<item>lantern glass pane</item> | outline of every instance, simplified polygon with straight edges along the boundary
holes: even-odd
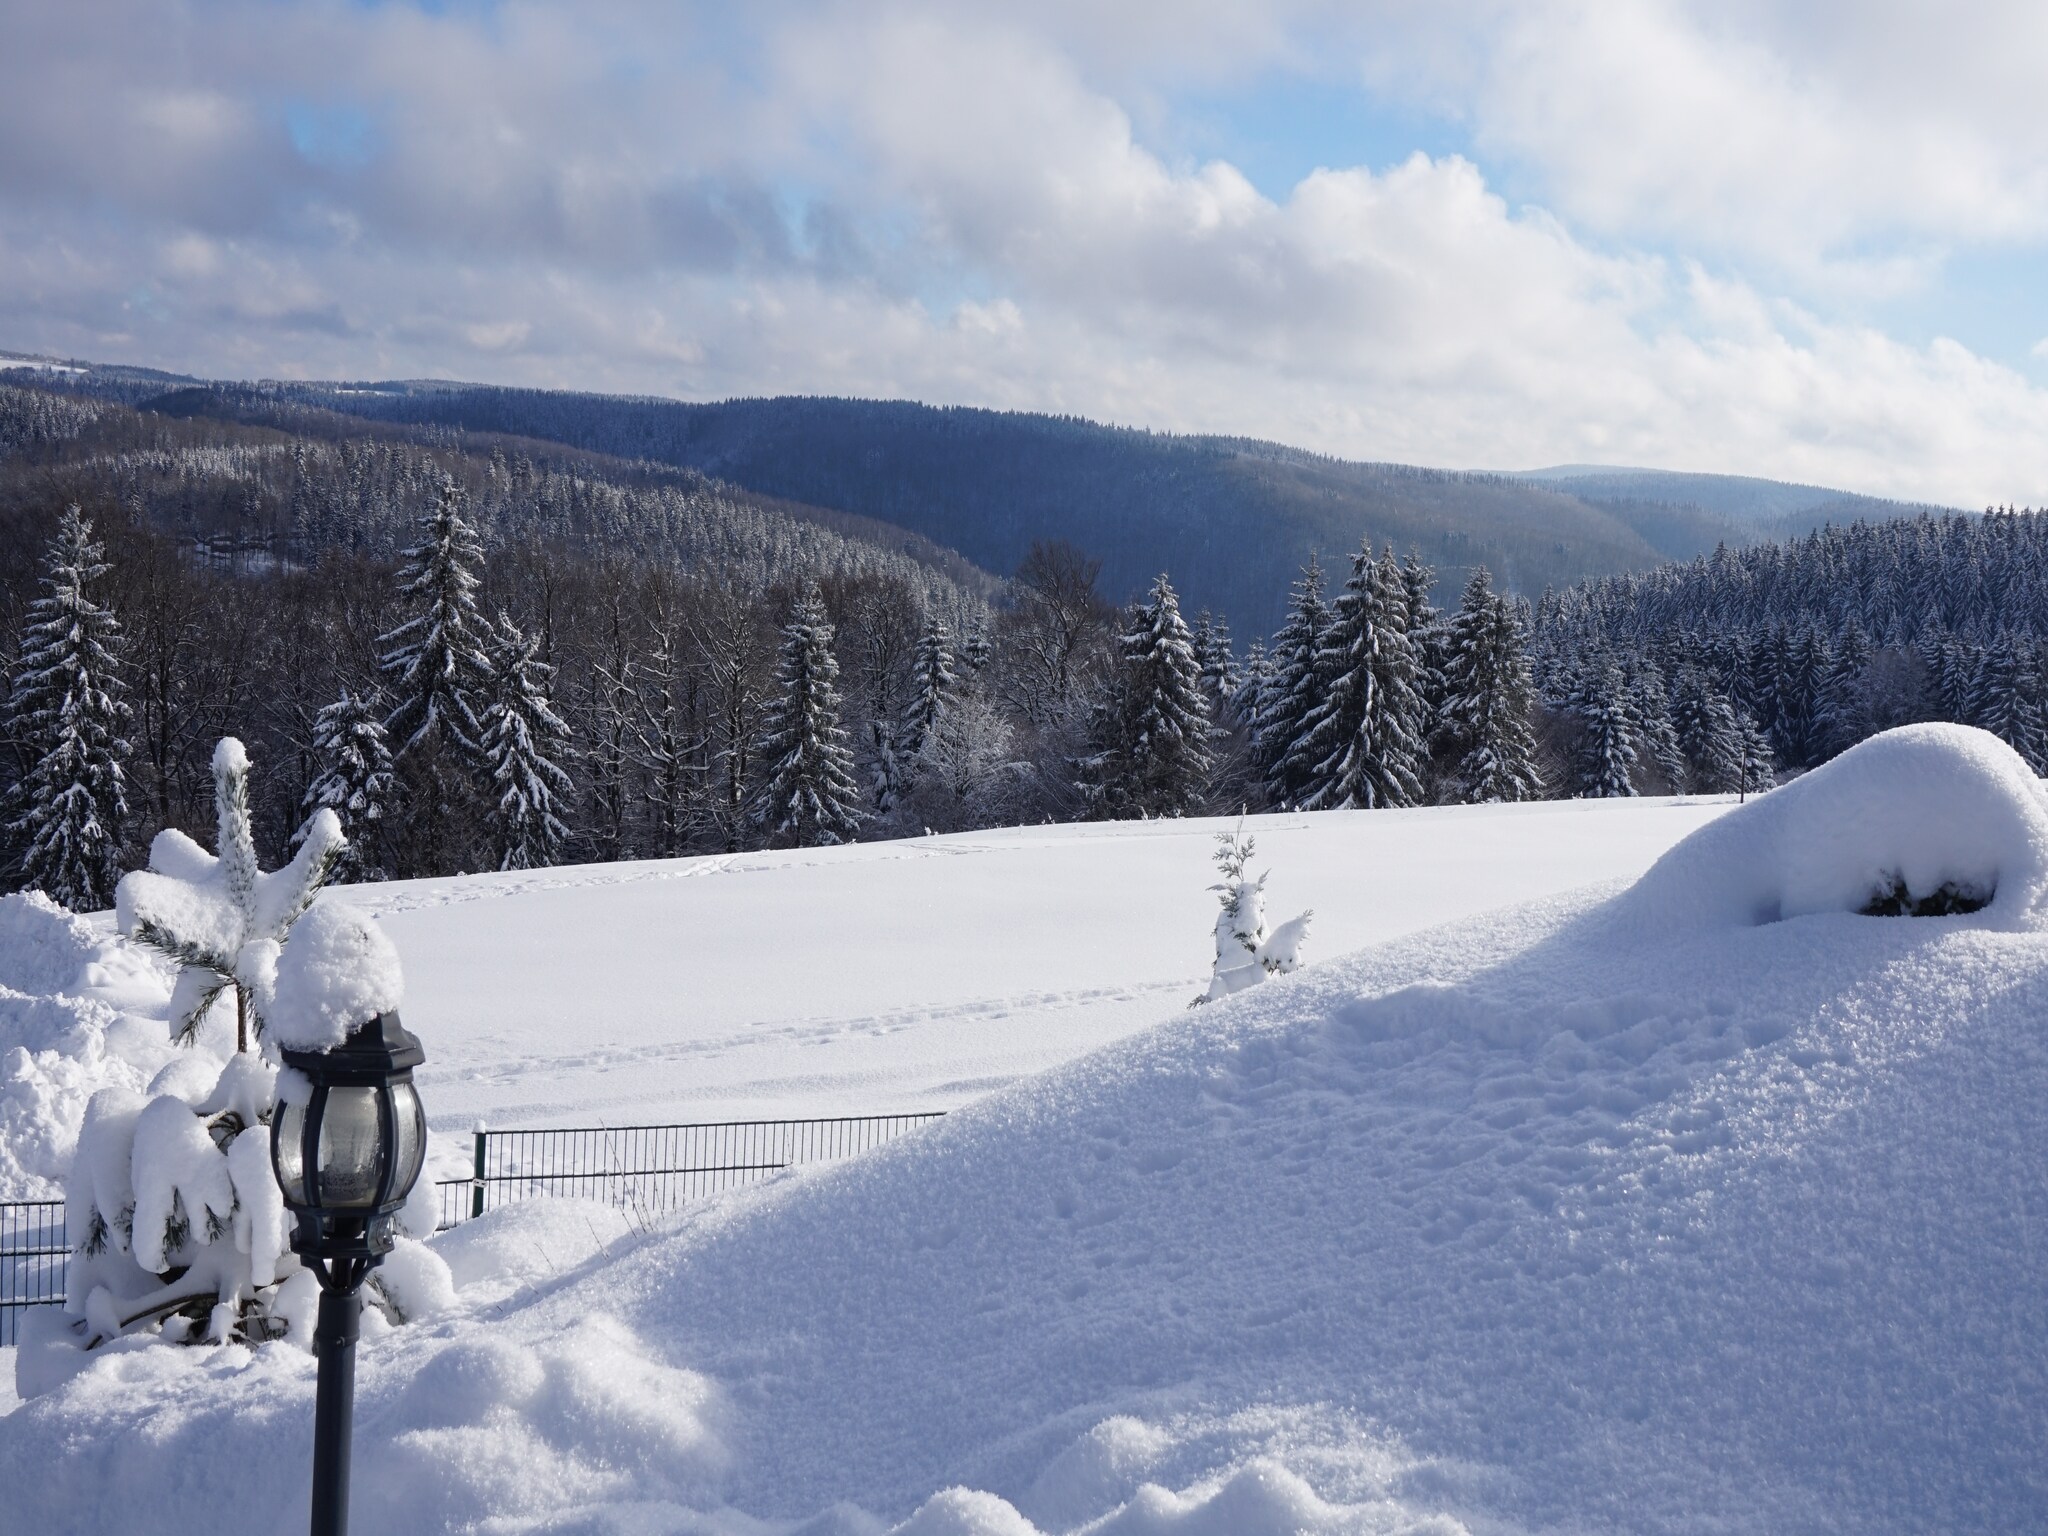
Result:
[[[327,1209],[367,1208],[374,1204],[378,1191],[381,1145],[377,1090],[372,1087],[333,1087],[329,1091],[320,1127],[317,1167],[320,1207]]]
[[[285,1200],[296,1205],[308,1204],[304,1178],[303,1142],[304,1138],[305,1106],[299,1103],[282,1103],[277,1106],[275,1119],[277,1127],[274,1149],[275,1171]]]
[[[396,1141],[394,1156],[394,1171],[389,1198],[393,1203],[402,1200],[409,1192],[419,1176],[424,1154],[425,1132],[423,1111],[411,1084],[407,1081],[392,1084],[391,1092]]]

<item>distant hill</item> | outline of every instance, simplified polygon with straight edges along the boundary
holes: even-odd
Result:
[[[1920,509],[1828,490],[1734,477],[1573,468],[1523,474],[1464,473],[1402,465],[1349,462],[1253,439],[1178,435],[1103,426],[1077,418],[887,401],[798,397],[701,403],[425,381],[263,384],[260,397],[365,418],[557,442],[594,453],[684,467],[763,495],[894,524],[999,573],[1013,570],[1037,538],[1066,538],[1103,561],[1103,587],[1114,599],[1133,595],[1158,570],[1170,571],[1189,611],[1209,606],[1230,616],[1241,639],[1277,624],[1291,579],[1313,553],[1338,574],[1362,539],[1415,551],[1438,569],[1440,592],[1453,596],[1475,564],[1523,594],[1796,531],[1834,520],[1893,518]],[[106,370],[104,387],[86,365],[57,386],[105,390],[149,410],[207,411],[190,391],[203,383],[139,370]]]

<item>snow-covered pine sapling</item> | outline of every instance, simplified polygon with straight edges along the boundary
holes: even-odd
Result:
[[[347,845],[333,810],[322,806],[308,821],[297,854],[284,868],[265,874],[257,862],[247,795],[248,758],[240,741],[229,736],[218,743],[213,760],[219,854],[211,855],[182,831],[167,828],[152,842],[149,869],[124,875],[116,891],[116,917],[122,935],[177,962],[180,967],[171,1002],[170,1027],[174,1041],[191,1044],[216,1001],[231,988],[237,996],[237,1052],[247,1052],[262,1029],[262,1006],[281,948],[293,924],[311,905]]]
[[[45,1339],[90,1349],[111,1339],[154,1329],[168,1342],[253,1342],[283,1337],[310,1343],[318,1288],[288,1246],[287,1216],[270,1157],[269,1124],[279,1099],[306,1085],[250,1050],[207,1072],[203,1053],[176,1061],[141,1096],[116,1087],[101,1090],[88,1103],[66,1187],[66,1228],[76,1236],[64,1313],[37,1320]],[[259,1013],[273,1025],[264,1043],[319,1047],[337,1043],[354,1023],[400,1006],[403,980],[395,953],[372,922],[351,908],[326,905],[307,911],[263,970]],[[375,1300],[391,1322],[425,1315],[444,1303],[451,1291],[444,1264],[414,1242]],[[401,1227],[423,1237],[435,1226],[434,1185],[426,1180],[400,1215]],[[266,895],[260,873],[253,888],[259,907]]]
[[[1189,1006],[1198,1006],[1249,988],[1271,975],[1289,973],[1298,967],[1313,911],[1305,911],[1269,932],[1264,914],[1265,873],[1254,879],[1245,873],[1256,844],[1240,824],[1230,833],[1218,834],[1215,861],[1224,879],[1210,889],[1218,893],[1220,906],[1214,929],[1215,954],[1209,988]]]

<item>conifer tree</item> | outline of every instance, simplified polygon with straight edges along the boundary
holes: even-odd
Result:
[[[1436,573],[1413,552],[1401,562],[1400,575],[1406,610],[1406,631],[1416,667],[1416,688],[1422,704],[1422,728],[1425,738],[1434,730],[1444,701],[1448,637],[1445,618],[1430,602]]]
[[[599,861],[614,861],[627,855],[628,781],[640,705],[636,675],[638,667],[626,643],[623,614],[616,599],[611,606],[605,653],[593,663],[586,685],[583,714],[587,732],[584,765],[589,788],[589,831],[594,854]]]
[[[773,838],[799,847],[851,842],[861,819],[850,751],[840,722],[839,665],[833,651],[833,629],[816,582],[807,587],[782,635],[776,685],[757,753],[770,767],[756,816]]]
[[[1296,743],[1325,693],[1319,666],[1333,615],[1324,595],[1324,577],[1318,560],[1312,559],[1292,588],[1289,615],[1276,635],[1269,656],[1270,684],[1259,701],[1262,718],[1256,761],[1266,775],[1267,785],[1276,802],[1284,807],[1299,804],[1310,789],[1309,779],[1314,763],[1295,751]]]
[[[1263,745],[1267,727],[1265,711],[1267,697],[1273,685],[1271,667],[1263,637],[1255,636],[1251,642],[1235,689],[1229,699],[1229,712],[1245,729],[1254,763],[1262,761]]]
[[[1597,662],[1587,667],[1569,703],[1580,729],[1573,759],[1573,795],[1578,798],[1633,797],[1637,792],[1632,777],[1640,756],[1627,695],[1627,686],[1622,670],[1611,662]]]
[[[929,617],[912,661],[912,694],[897,734],[896,748],[899,761],[913,763],[923,751],[953,701],[957,684],[946,626],[936,613]]]
[[[380,638],[382,664],[395,702],[383,728],[401,758],[424,745],[438,732],[465,752],[475,753],[479,728],[476,701],[491,671],[482,649],[484,626],[477,609],[478,568],[483,552],[476,533],[461,513],[461,494],[451,479],[444,484],[435,509],[422,520],[422,539],[403,553],[407,563],[400,574],[400,593],[418,606],[412,618]]]
[[[1740,788],[1743,737],[1734,706],[1697,666],[1682,668],[1671,696],[1671,716],[1674,735],[1688,767],[1684,787],[1694,792],[1713,794],[1733,792]]]
[[[646,776],[649,823],[657,856],[674,858],[685,850],[691,813],[701,795],[707,771],[701,735],[690,732],[676,691],[687,682],[678,662],[671,625],[657,624],[655,642],[644,669],[647,683],[638,735],[639,763]],[[694,696],[694,682],[688,684]]]
[[[1318,674],[1328,679],[1323,700],[1309,717],[1292,751],[1308,767],[1302,775],[1307,791],[1300,804],[1307,809],[1400,807],[1419,804],[1423,796],[1420,776],[1425,757],[1423,700],[1417,686],[1418,669],[1406,631],[1407,592],[1391,549],[1376,563],[1367,545],[1354,559],[1353,573],[1340,597],[1318,661]]]
[[[1145,601],[1134,606],[1118,642],[1118,665],[1093,715],[1089,756],[1083,761],[1081,787],[1093,813],[1099,817],[1176,816],[1198,812],[1208,791],[1214,760],[1211,744],[1213,725],[1192,642],[1167,575],[1159,575]]]
[[[391,756],[379,714],[367,698],[344,687],[340,698],[321,709],[314,723],[312,746],[322,768],[308,788],[301,803],[302,821],[291,842],[294,849],[303,843],[319,809],[333,810],[348,841],[329,876],[331,884],[383,879],[373,849],[381,832],[395,792]]]
[[[1239,682],[1238,669],[1227,619],[1204,610],[1199,616],[1193,631],[1193,645],[1199,673],[1210,700],[1212,717],[1219,720],[1230,707]]]
[[[570,730],[552,708],[547,691],[555,668],[540,659],[540,640],[525,634],[508,616],[501,615],[493,638],[491,692],[480,723],[480,754],[496,797],[491,819],[496,867],[501,870],[544,868],[559,862],[569,831],[556,810],[574,786],[559,761],[569,746]]]
[[[1534,691],[1525,651],[1526,640],[1516,608],[1492,590],[1486,567],[1474,567],[1457,612],[1444,629],[1443,700],[1437,719],[1437,741],[1446,758],[1448,787],[1455,799],[1467,803],[1516,802],[1538,798],[1543,783],[1535,762],[1532,718]]]
[[[116,615],[96,599],[93,590],[109,568],[89,523],[75,505],[66,510],[45,561],[44,592],[29,605],[6,711],[7,732],[24,767],[12,793],[8,829],[17,844],[23,881],[77,912],[103,909],[113,898],[127,816],[127,729],[131,715],[120,675],[122,636]]]

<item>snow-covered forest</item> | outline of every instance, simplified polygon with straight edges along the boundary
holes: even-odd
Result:
[[[458,439],[442,426],[377,427],[301,405],[272,403],[283,425],[255,426],[37,390],[0,388],[0,512],[11,528],[4,575],[6,858],[9,888],[40,886],[81,910],[106,904],[117,874],[160,829],[206,824],[211,743],[234,734],[268,767],[251,794],[265,852],[288,853],[314,810],[332,807],[352,840],[345,878],[364,879],[864,839],[1055,820],[1758,789],[1892,725],[1930,719],[1984,725],[2039,768],[2048,762],[2043,519],[2029,512],[1861,523],[1527,597],[1498,590],[1481,565],[1452,601],[1427,563],[1387,548],[1303,569],[1275,634],[1235,640],[1224,615],[1184,613],[1168,571],[1120,607],[1088,551],[1043,540],[1002,580],[896,529],[772,503],[683,471],[513,440]]]

